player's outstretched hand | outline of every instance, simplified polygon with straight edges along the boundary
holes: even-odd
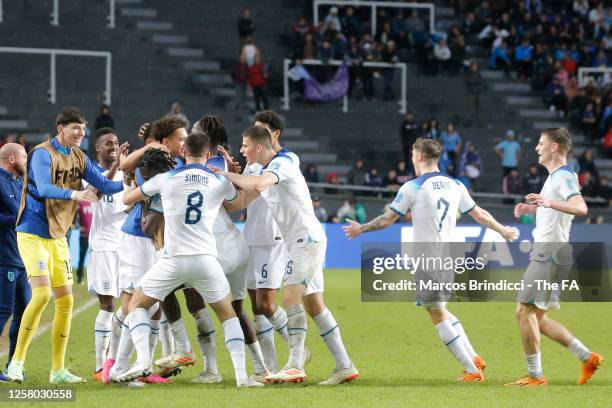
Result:
[[[549,208],[551,204],[550,200],[546,199],[539,194],[531,193],[526,196],[525,199],[527,202],[527,204],[535,205],[541,207]]]
[[[350,240],[351,240],[357,237],[362,234],[361,229],[361,224],[355,221],[350,219],[346,219],[347,223],[349,224],[342,227],[344,231],[346,237]]]
[[[221,169],[220,169],[213,165],[209,164],[206,166],[212,171],[217,174],[223,175],[227,173]]]
[[[519,235],[519,232],[517,228],[507,226],[503,229],[505,230],[502,232],[502,237],[508,241],[513,241],[517,239]]]
[[[128,142],[124,142],[124,143],[120,145],[118,152],[118,160],[117,160],[113,163],[113,167],[120,168],[121,165],[125,160],[129,154],[129,144]]]
[[[75,191],[72,197],[73,200],[78,201],[83,201],[94,202],[98,201],[98,196],[92,191],[87,189],[85,190],[79,191]]]
[[[239,163],[235,161],[233,157],[229,155],[229,154],[226,149],[222,146],[218,146],[218,150],[224,157],[224,158],[228,164],[228,171],[232,173],[240,174],[242,173],[242,169]]]
[[[528,211],[529,205],[524,203],[518,203],[514,208],[514,214],[515,218],[519,218],[519,217],[528,213]]]

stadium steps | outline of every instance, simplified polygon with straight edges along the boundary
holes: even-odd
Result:
[[[116,5],[135,5],[142,4],[142,0],[115,0]]]
[[[120,9],[121,17],[129,17],[152,18],[157,18],[157,10],[149,8],[140,8],[128,7],[124,7]]]
[[[536,129],[543,129],[550,128],[563,127],[567,125],[568,124],[564,121],[534,121],[533,124],[533,128]]]
[[[183,65],[183,69],[191,71],[198,71],[217,72],[221,71],[221,64],[217,61],[192,60],[186,61]]]
[[[0,130],[6,131],[10,131],[27,130],[29,127],[27,120],[19,119],[0,119]]]
[[[135,27],[139,30],[160,31],[169,31],[173,29],[173,25],[171,22],[159,21],[138,21]]]
[[[152,36],[152,40],[154,43],[168,45],[186,45],[189,41],[189,37],[185,35],[170,35],[158,34]]]
[[[500,82],[498,83],[494,83],[492,87],[493,90],[498,92],[519,93],[531,93],[531,85],[526,83],[510,82]]]
[[[546,119],[552,119],[557,118],[557,113],[546,109],[519,109],[519,116],[527,118]]]
[[[319,141],[314,141],[298,139],[290,139],[283,144],[291,150],[296,152],[299,154],[305,152],[320,151],[321,147]]]
[[[305,163],[309,163],[332,164],[337,162],[337,153],[322,153],[318,152],[316,153],[305,153],[300,156],[300,161]]]
[[[543,106],[543,101],[541,97],[527,96],[509,96],[505,98],[507,104],[513,106]]]
[[[174,57],[200,58],[204,56],[204,51],[200,48],[190,48],[169,47],[167,50],[168,55]]]
[[[0,117],[2,116],[6,116],[8,112],[8,109],[4,106],[0,106]]]
[[[350,171],[351,167],[350,165],[330,164],[320,164],[317,162],[307,162],[301,158],[301,162],[304,167],[311,163],[316,165],[321,179],[323,179],[324,175],[334,172],[339,176],[337,177],[343,177]]]
[[[506,78],[503,72],[502,71],[490,70],[481,70],[481,74],[484,79],[493,80],[502,80]]]

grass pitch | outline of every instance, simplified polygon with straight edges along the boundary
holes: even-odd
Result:
[[[218,328],[217,337],[219,366],[225,382],[213,385],[198,385],[188,383],[202,369],[202,361],[187,369],[169,385],[150,385],[142,389],[130,389],[114,385],[108,386],[89,380],[94,369],[93,325],[98,308],[92,307],[74,319],[67,355],[66,365],[75,373],[88,378],[88,383],[74,388],[77,396],[77,403],[65,403],[71,406],[103,407],[202,406],[229,407],[256,406],[335,407],[393,406],[444,407],[514,407],[519,406],[558,407],[572,406],[609,407],[612,402],[612,369],[607,361],[586,386],[574,385],[580,372],[579,364],[567,350],[547,339],[543,339],[543,366],[550,385],[539,389],[521,389],[507,388],[502,385],[525,374],[526,368],[514,315],[514,303],[451,303],[449,308],[462,322],[476,350],[488,363],[484,384],[460,384],[455,381],[462,368],[441,343],[425,311],[409,303],[361,303],[359,270],[326,270],[325,284],[327,304],[339,323],[349,354],[360,372],[360,378],[352,383],[330,388],[316,386],[318,382],[327,378],[334,366],[332,357],[319,337],[315,324],[310,319],[307,343],[313,353],[313,359],[307,369],[309,377],[306,383],[267,386],[263,389],[235,389],[230,359],[223,342],[222,330]],[[550,315],[562,322],[589,347],[612,361],[612,344],[611,305],[604,303],[567,303]],[[0,391],[5,392],[8,387],[47,387],[50,364],[50,331],[32,342],[26,363],[28,381],[22,385],[0,385]],[[82,284],[75,288],[76,300],[75,309],[89,299]],[[184,317],[191,335],[192,345],[198,349],[192,317],[183,309]],[[277,349],[281,366],[286,362],[287,348],[277,336]],[[48,321],[53,314],[50,305],[43,318]],[[43,403],[54,407],[58,403]]]

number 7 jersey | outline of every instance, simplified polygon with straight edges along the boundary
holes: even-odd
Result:
[[[414,233],[414,242],[452,242],[456,224],[457,210],[464,214],[470,212],[476,205],[474,201],[470,196],[465,186],[460,182],[441,172],[429,172],[420,177],[405,183],[400,189],[390,208],[397,213],[402,216],[411,210]]]
[[[224,200],[230,201],[236,199],[237,193],[232,183],[224,177],[216,174],[201,164],[193,163],[165,173],[157,175],[146,182],[140,187],[143,194],[149,197],[159,193],[161,197],[165,223],[164,238],[166,252],[171,256],[188,255],[210,255],[217,256],[216,242],[213,233],[213,226],[221,205]]]

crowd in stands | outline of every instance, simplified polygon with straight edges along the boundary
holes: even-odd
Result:
[[[610,24],[612,20],[612,10],[604,0],[549,1],[543,0],[503,1],[497,2],[456,0],[455,5],[464,17],[461,31],[466,35],[478,38],[482,46],[490,50],[490,68],[503,70],[509,77],[514,70],[519,79],[531,82],[533,89],[541,92],[547,107],[559,117],[568,119],[574,128],[580,130],[596,144],[604,143],[604,148],[612,153],[611,117],[612,113],[609,80],[607,86],[592,80],[580,88],[578,81],[578,67],[609,68],[612,62],[609,57],[610,35]]]
[[[428,12],[413,9],[386,7],[377,7],[376,24],[376,33],[372,34],[370,8],[348,6],[340,7],[332,6],[319,8],[325,16],[315,27],[304,15],[292,26],[291,58],[298,62],[305,59],[336,60],[346,60],[349,64],[349,97],[353,94],[356,84],[361,84],[361,92],[357,97],[374,98],[374,78],[383,77],[383,99],[388,100],[393,99],[394,95],[392,85],[395,69],[368,68],[363,66],[362,62],[377,62],[394,63],[407,60],[411,51],[415,52],[425,74],[434,76],[440,72],[458,73],[463,68],[467,40],[457,27],[447,34],[442,32],[430,33],[427,21]]]

